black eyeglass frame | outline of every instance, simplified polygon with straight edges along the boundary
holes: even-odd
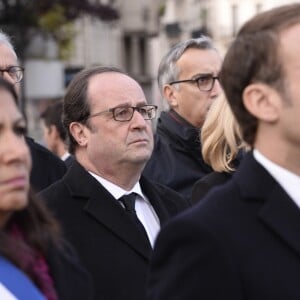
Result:
[[[183,83],[187,82],[196,83],[199,90],[205,92],[210,92],[213,88],[216,80],[219,80],[219,76],[214,76],[211,74],[202,74],[202,75],[195,77],[197,78],[191,79],[179,80],[170,82],[169,85],[171,85],[179,83]],[[210,79],[212,80],[211,87],[208,89],[204,89],[200,88],[200,86],[199,81],[202,79]]]
[[[126,106],[120,106],[101,111],[102,112],[95,113],[91,115],[88,116],[86,120],[103,114],[109,112],[111,112],[115,121],[122,122],[126,122],[130,121],[133,117],[135,111],[139,112],[145,120],[151,120],[155,118],[156,117],[156,113],[158,106],[156,105],[143,105],[141,106],[134,107]],[[118,118],[116,115],[116,110],[119,109],[132,109],[132,113],[130,118],[123,120],[118,119]],[[141,111],[142,110],[144,109],[145,111],[145,107],[147,111],[154,110],[154,114],[150,118],[146,118]]]
[[[10,66],[4,69],[1,69],[0,67],[0,72],[2,75],[3,78],[3,73],[6,72],[8,73],[11,78],[12,78],[10,74],[11,74],[12,70],[16,70],[12,72],[16,74],[20,72],[20,76],[19,76],[20,78],[16,80],[14,80],[16,84],[17,83],[18,83],[22,81],[23,77],[23,75],[25,68],[20,66]]]

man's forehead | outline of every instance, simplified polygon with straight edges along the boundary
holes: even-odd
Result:
[[[212,74],[217,75],[221,69],[222,60],[218,52],[213,49],[204,49],[206,50],[198,49],[193,49],[197,52],[192,52],[186,53],[186,55],[181,57],[181,58],[177,63],[179,74],[183,74],[187,73],[194,76],[202,74]]]
[[[123,89],[136,89],[136,90],[140,89],[140,87],[138,83],[133,79],[125,74],[116,72],[104,72],[106,73],[97,74],[92,77],[89,81],[88,87],[89,91],[93,91],[110,92],[121,92],[125,90]]]
[[[2,43],[2,45],[0,42],[0,66],[2,67],[6,67],[12,65],[18,65],[18,63],[16,55],[14,51],[6,45]]]
[[[137,101],[146,103],[145,96],[143,91],[139,84],[133,79],[125,74],[114,72],[103,73],[93,77],[89,84],[88,91],[90,97],[90,101],[92,102],[96,101],[97,103],[99,99],[103,99],[103,104],[106,100],[111,101],[114,99],[121,103],[124,102],[128,102]]]

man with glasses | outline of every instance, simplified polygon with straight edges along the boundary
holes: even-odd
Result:
[[[140,175],[153,150],[153,137],[151,121],[156,115],[157,106],[148,104],[142,89],[136,81],[116,68],[108,67],[94,67],[78,73],[71,82],[64,98],[64,125],[68,131],[70,143],[69,150],[76,158],[66,174],[62,179],[41,193],[50,208],[61,222],[65,235],[75,247],[82,261],[92,275],[95,287],[95,299],[123,299],[138,300],[145,299],[146,276],[150,255],[157,234],[162,224],[171,217],[188,206],[179,194],[164,186],[150,182]]]
[[[30,178],[31,184],[35,191],[40,191],[62,177],[66,171],[66,167],[62,161],[44,147],[34,141],[32,138],[26,137],[26,140],[31,152],[32,160],[32,168]],[[24,69],[20,66],[19,67],[17,56],[8,36],[4,33],[0,31],[0,75],[6,80],[14,84],[17,93],[20,94],[20,83],[23,77],[23,73]]]
[[[199,132],[205,119],[206,114],[212,102],[219,94],[221,90],[218,79],[218,75],[221,65],[221,58],[208,37],[203,36],[196,39],[191,39],[177,44],[171,48],[161,61],[158,72],[158,83],[161,94],[169,106],[170,110],[166,112],[162,112],[158,121],[155,139],[155,145],[152,157],[145,168],[144,175],[155,181],[160,182],[172,188],[185,196],[190,197],[193,184],[199,179],[211,171],[211,168],[204,163],[201,154],[201,146],[199,140]]]
[[[171,221],[161,232],[157,240],[152,261],[152,271],[149,277],[149,300],[221,299],[240,300],[300,300],[300,129],[300,84],[300,2],[295,3],[276,7],[256,15],[242,25],[225,56],[220,74],[220,79],[230,106],[242,132],[242,137],[252,149],[243,158],[233,177],[225,184],[212,190],[199,205]]]

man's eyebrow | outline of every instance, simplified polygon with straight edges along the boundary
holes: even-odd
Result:
[[[147,103],[143,101],[144,102],[140,102],[136,104],[137,107],[141,107],[149,104]]]
[[[193,78],[196,78],[210,76],[214,76],[213,72],[209,72],[211,73],[199,73],[193,76]]]
[[[124,107],[124,108],[128,107],[132,107],[132,104],[128,102],[124,103],[123,103],[116,106],[113,108],[120,108]],[[148,105],[148,102],[147,104],[144,100],[143,102],[139,102],[135,104],[137,105],[134,106],[138,107]]]

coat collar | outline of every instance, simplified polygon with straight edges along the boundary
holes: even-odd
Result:
[[[151,251],[151,247],[141,235],[139,231],[127,216],[124,210],[113,196],[92,176],[75,160],[64,178],[64,179],[73,198],[81,198],[85,203],[83,206],[83,210],[98,222],[106,227],[146,259],[149,259]],[[169,214],[162,204],[161,194],[157,193],[155,188],[147,179],[143,178],[140,181],[142,190],[148,198],[159,218],[161,223],[165,222],[169,218]],[[78,184],[78,178],[80,178],[80,184]]]
[[[158,121],[157,130],[165,132],[176,141],[180,143],[183,147],[188,148],[195,149],[198,153],[200,150],[200,140],[199,135],[200,129],[196,128],[189,123],[173,110],[166,112],[162,111]]]
[[[275,234],[281,237],[286,243],[300,254],[300,210],[289,196],[269,173],[254,158],[252,153],[248,153],[244,158],[239,168],[234,176],[234,180],[238,183],[243,198],[247,201],[257,201],[262,203],[257,215],[260,221]]]

